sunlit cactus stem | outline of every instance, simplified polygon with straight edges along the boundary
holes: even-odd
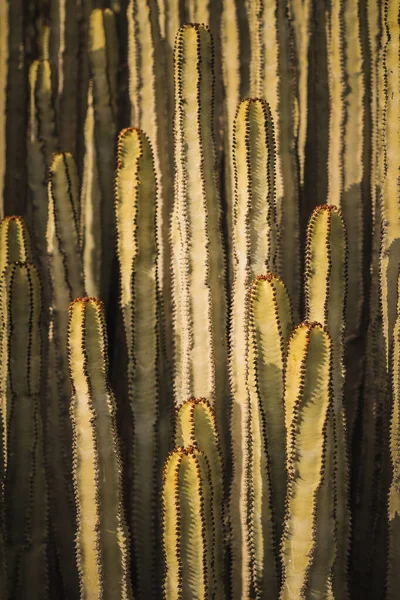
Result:
[[[256,277],[250,289],[248,298],[249,312],[247,350],[247,380],[249,399],[248,448],[249,455],[247,479],[249,483],[248,503],[249,513],[249,536],[252,585],[260,598],[273,598],[278,594],[279,572],[278,548],[281,536],[285,509],[286,483],[286,436],[283,397],[284,370],[286,355],[286,347],[292,328],[291,302],[286,287],[277,276],[269,275]]]
[[[6,388],[2,393],[1,402],[6,404],[7,438],[7,453],[5,483],[5,507],[7,534],[8,583],[10,597],[25,599],[31,598],[38,599],[46,597],[48,591],[47,570],[47,549],[48,513],[43,440],[43,430],[40,393],[41,373],[41,335],[40,330],[41,308],[41,292],[39,278],[35,267],[26,262],[16,262],[7,267],[1,279],[1,311],[6,333],[6,340],[3,357],[6,361]]]
[[[280,595],[281,600],[294,600],[310,598],[332,598],[332,572],[335,556],[335,543],[333,467],[332,395],[331,380],[332,343],[326,330],[320,324],[304,322],[296,328],[289,339],[287,361],[285,373],[285,392],[284,396],[287,439],[287,464],[288,482],[284,531],[281,544],[283,579]]]
[[[232,302],[230,321],[230,375],[232,402],[230,430],[232,449],[233,473],[230,508],[232,532],[232,581],[234,598],[240,598],[248,593],[250,582],[249,562],[250,558],[247,542],[247,495],[246,466],[248,459],[247,430],[248,422],[248,390],[246,384],[247,360],[247,346],[246,331],[248,315],[248,305],[246,298],[249,286],[257,275],[275,269],[277,254],[277,238],[275,212],[275,151],[273,125],[269,108],[264,100],[248,99],[241,102],[236,113],[233,141],[233,159],[235,179],[235,197],[232,235],[234,263]]]
[[[224,475],[222,455],[214,410],[205,399],[190,399],[181,405],[176,413],[175,434],[175,445],[181,447],[188,448],[196,444],[201,452],[202,451],[207,459],[210,470],[210,479],[213,493],[212,498],[214,519],[215,553],[214,567],[216,588],[216,598],[225,599],[225,576],[224,571],[226,554],[225,553],[226,523],[224,487]]]
[[[347,280],[347,235],[344,221],[340,210],[332,205],[322,205],[315,209],[310,219],[307,232],[305,280],[306,320],[311,321],[318,321],[326,328],[332,339],[332,378],[334,430],[337,447],[335,460],[336,464],[335,475],[336,505],[337,533],[337,553],[335,567],[334,587],[336,595],[344,599],[347,598],[349,545],[351,532],[349,501],[349,479],[347,445],[347,416],[353,420],[354,409],[351,403],[355,401],[354,397],[348,399],[349,405],[345,407],[343,390],[344,384],[344,355],[343,340],[345,328],[345,311]]]
[[[178,447],[168,457],[163,474],[163,545],[165,561],[164,588],[164,600],[179,600],[183,598],[211,598],[215,596],[214,562],[215,558],[212,489],[208,462],[204,454],[195,447],[182,448]]]
[[[118,160],[115,184],[115,203],[117,230],[117,249],[121,280],[120,301],[124,323],[126,344],[128,355],[128,392],[133,421],[132,487],[130,520],[131,526],[135,575],[133,580],[135,597],[145,599],[155,596],[157,553],[156,537],[157,491],[158,436],[159,378],[159,328],[158,279],[157,207],[158,195],[152,149],[146,136],[140,129],[124,129],[120,134],[118,142]]]
[[[222,242],[220,201],[216,171],[213,126],[214,97],[213,46],[209,29],[202,25],[191,24],[181,27],[176,38],[174,59],[175,77],[175,185],[174,206],[171,224],[174,318],[175,376],[175,401],[178,406],[190,397],[206,397],[215,408],[218,420],[223,423],[227,390],[226,347],[226,283],[225,260]]]
[[[70,412],[73,431],[73,471],[76,503],[78,519],[76,537],[76,559],[79,572],[81,597],[88,600],[102,598],[106,600],[128,600],[132,599],[129,571],[129,543],[123,508],[120,453],[115,420],[116,413],[115,399],[108,380],[108,362],[106,336],[103,306],[98,300],[91,298],[78,298],[69,306],[68,347],[72,392]]]

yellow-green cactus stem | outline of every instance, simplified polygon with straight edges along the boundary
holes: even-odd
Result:
[[[216,410],[218,420],[224,414],[227,392],[226,345],[226,298],[225,263],[220,224],[221,215],[216,170],[213,131],[213,107],[214,103],[213,84],[213,46],[209,29],[203,25],[189,24],[180,28],[176,38],[175,51],[175,194],[171,228],[173,279],[175,366],[175,401],[178,406],[190,397],[207,397]]]
[[[286,486],[286,440],[285,417],[283,402],[284,369],[286,357],[286,346],[293,327],[291,303],[287,288],[279,277],[271,274],[256,277],[249,291],[249,305],[247,375],[250,413],[249,418],[249,480],[252,492],[249,496],[250,516],[250,539],[253,583],[260,597],[273,597],[272,588],[277,585],[276,562],[278,554],[277,550],[282,531],[285,508]]]
[[[163,475],[163,545],[165,562],[164,583],[164,600],[177,600],[188,598],[199,600],[215,597],[214,561],[215,557],[214,546],[214,521],[212,499],[212,489],[208,462],[204,454],[195,447],[182,448],[178,447],[169,456],[165,465]]]
[[[348,558],[350,534],[349,485],[347,446],[347,420],[353,421],[356,410],[352,405],[344,407],[344,353],[343,342],[345,327],[345,311],[347,280],[347,235],[344,221],[340,210],[332,205],[322,205],[315,209],[310,219],[307,232],[305,271],[305,285],[306,319],[310,321],[317,321],[327,328],[332,340],[332,375],[334,430],[337,443],[336,456],[336,508],[337,530],[337,553],[335,567],[334,586],[335,594],[343,599],[347,597]],[[355,401],[353,396],[348,402]]]
[[[400,120],[398,116],[400,112],[400,64],[399,60],[400,34],[400,6],[398,0],[387,0],[384,4],[384,26],[387,36],[383,54],[384,84],[383,92],[385,97],[385,104],[383,112],[385,141],[384,148],[384,175],[381,204],[382,216],[382,238],[380,268],[382,313],[386,350],[386,361],[389,365],[390,348],[397,307],[397,274],[400,262],[400,249],[399,245],[400,231],[400,191],[399,182],[400,160]]]
[[[275,209],[275,151],[272,119],[266,101],[255,99],[246,99],[239,104],[235,121],[233,143],[233,159],[235,179],[235,196],[232,237],[234,258],[232,309],[230,319],[230,375],[232,399],[231,426],[230,432],[232,449],[233,477],[231,488],[232,570],[231,576],[235,599],[248,593],[250,583],[249,558],[247,543],[247,512],[246,503],[247,485],[245,472],[248,459],[247,455],[248,393],[246,384],[247,356],[246,330],[248,315],[246,296],[249,287],[257,275],[275,268],[277,249]]]
[[[257,0],[247,3],[249,19],[251,55],[250,66],[250,95],[266,98],[274,122],[276,153],[276,200],[277,220],[283,243],[280,249],[282,275],[288,287],[297,317],[300,294],[299,213],[298,182],[298,162],[296,154],[296,145],[297,131],[295,131],[294,112],[296,92],[293,75],[294,71],[292,45],[292,34],[288,17],[287,2],[283,0]]]
[[[36,248],[40,261],[41,271],[45,275],[46,245],[46,231],[48,211],[47,188],[49,163],[52,155],[57,149],[57,141],[56,132],[51,66],[49,60],[37,60],[31,65],[29,73],[30,100],[29,105],[29,121],[27,137],[27,150],[28,182],[31,193],[33,236]],[[45,296],[47,295],[47,282],[43,280]]]
[[[129,575],[129,543],[123,508],[120,453],[116,427],[116,410],[115,399],[109,383],[107,348],[104,314],[102,303],[92,298],[77,298],[69,307],[68,348],[72,393],[70,412],[73,432],[73,472],[77,512],[76,557],[79,573],[81,598],[110,600],[117,598],[128,600],[132,598]]]
[[[210,469],[210,478],[213,492],[212,496],[215,532],[215,557],[214,566],[216,586],[216,597],[222,600],[225,596],[224,586],[225,548],[225,522],[224,499],[224,476],[222,455],[214,410],[204,398],[190,399],[181,405],[176,413],[175,424],[175,446],[188,448],[196,444],[207,458]]]
[[[41,374],[41,291],[37,269],[27,262],[16,262],[7,267],[2,277],[1,310],[6,332],[6,346],[3,356],[6,362],[7,386],[0,401],[6,404],[7,452],[5,483],[5,505],[7,536],[8,583],[10,597],[23,599],[34,598],[38,600],[47,597],[47,553],[48,511],[43,440],[43,429],[40,394]]]
[[[93,94],[94,130],[94,136],[96,149],[97,169],[101,194],[101,280],[96,284],[100,289],[100,296],[107,303],[110,291],[111,271],[115,249],[113,197],[113,183],[116,164],[117,118],[117,84],[118,48],[115,15],[110,9],[94,9],[90,15],[88,39],[88,52]]]
[[[308,81],[309,61],[308,52],[309,48],[310,26],[312,7],[312,0],[288,0],[288,7],[294,33],[294,44],[297,68],[298,92],[298,142],[300,181],[302,187],[304,183],[304,169],[305,163],[308,108]]]
[[[57,550],[62,582],[66,596],[74,596],[78,590],[78,575],[74,558],[75,514],[72,474],[72,431],[69,415],[70,393],[69,369],[67,352],[68,306],[73,299],[84,295],[83,270],[80,248],[79,209],[79,183],[75,161],[70,153],[56,153],[50,162],[48,192],[47,253],[51,293],[49,350],[49,363],[48,388],[46,404],[46,438],[48,467],[52,484],[49,490],[53,532]],[[56,525],[59,519],[63,524],[62,528]]]
[[[157,269],[158,245],[156,216],[158,199],[156,177],[152,150],[149,140],[140,129],[122,129],[118,142],[118,154],[115,187],[115,202],[117,233],[117,249],[121,281],[120,302],[123,315],[128,361],[128,391],[133,420],[133,437],[131,514],[130,518],[135,572],[133,580],[135,597],[144,599],[155,596],[156,536],[157,482],[158,436],[159,374],[158,370],[159,348],[159,337],[158,274]]]
[[[332,586],[332,572],[335,555],[334,492],[332,480],[334,476],[332,412],[332,402],[333,398],[331,384],[332,354],[332,342],[327,332],[320,324],[304,322],[294,330],[289,340],[285,378],[285,389],[284,398],[287,439],[287,464],[288,482],[284,528],[281,544],[283,579],[280,595],[281,600],[295,600],[310,598],[327,598]]]
[[[87,109],[84,128],[84,156],[81,193],[81,222],[80,229],[81,233],[83,264],[86,291],[91,296],[96,297],[100,295],[102,238],[105,233],[102,229],[101,208],[101,192],[99,178],[95,138],[95,121],[93,99],[93,81],[89,82]]]
[[[393,333],[393,341],[391,363],[392,414],[391,412],[390,437],[391,473],[391,483],[388,500],[388,517],[389,539],[387,582],[387,600],[394,600],[398,594],[400,583],[400,556],[399,552],[400,544],[400,432],[400,277],[398,280],[398,298],[397,315]]]
[[[164,55],[164,46],[160,31],[158,3],[154,0],[130,0],[127,11],[129,48],[128,54],[129,74],[129,92],[131,107],[131,125],[142,129],[149,138],[153,149],[154,162],[158,185],[157,226],[158,243],[160,250],[157,260],[161,301],[163,313],[162,321],[163,349],[168,365],[172,366],[173,359],[171,285],[171,250],[168,237],[173,197],[173,154],[170,149],[170,141],[173,136],[173,121],[165,116],[172,113],[173,71],[169,73],[170,83],[167,78],[167,68],[168,57]],[[174,33],[174,37],[180,24],[178,23]],[[169,12],[175,10],[170,5]]]

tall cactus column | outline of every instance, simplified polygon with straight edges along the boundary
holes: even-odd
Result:
[[[156,176],[151,145],[145,134],[140,129],[125,129],[120,133],[118,145],[118,161],[115,188],[115,201],[117,232],[117,245],[121,284],[120,303],[123,315],[128,359],[128,392],[133,421],[133,450],[131,464],[133,486],[130,500],[131,508],[130,520],[131,524],[134,570],[134,589],[136,600],[156,597],[157,533],[157,482],[158,436],[159,380],[158,362],[159,358],[159,325],[158,284],[157,193]]]
[[[113,600],[117,598],[128,600],[132,598],[130,587],[128,537],[123,508],[122,497],[121,465],[115,418],[115,400],[108,379],[108,363],[105,324],[102,304],[94,298],[75,299],[69,308],[68,347],[72,388],[71,415],[73,430],[73,441],[75,498],[78,516],[76,539],[76,557],[80,579],[81,597],[90,600]]]
[[[226,342],[226,300],[225,259],[222,245],[220,203],[217,183],[213,129],[214,84],[212,39],[208,28],[202,25],[185,25],[179,30],[176,40],[175,51],[175,194],[171,230],[173,278],[175,366],[175,401],[178,406],[190,397],[206,397],[215,407],[218,420],[223,423],[227,399]]]
[[[47,597],[48,590],[47,571],[47,530],[48,520],[47,497],[44,462],[43,433],[40,393],[41,361],[41,337],[40,333],[41,301],[40,283],[37,271],[30,263],[12,263],[3,274],[1,284],[1,310],[7,337],[3,355],[6,359],[7,383],[1,402],[6,403],[7,425],[7,461],[5,484],[8,568],[8,585],[10,597],[39,600]]]
[[[246,331],[248,315],[247,291],[255,277],[275,268],[277,250],[275,208],[275,152],[272,119],[266,101],[249,99],[242,102],[237,110],[234,133],[233,152],[235,179],[235,199],[233,219],[233,230],[234,274],[232,308],[230,319],[230,377],[232,398],[231,431],[233,478],[230,493],[230,504],[232,535],[232,571],[231,576],[234,598],[240,598],[248,594],[250,582],[249,555],[247,540],[247,495],[246,466],[248,459],[247,436],[248,412],[248,392],[246,384],[247,362],[247,348]]]

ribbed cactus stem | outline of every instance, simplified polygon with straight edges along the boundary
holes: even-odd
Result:
[[[155,514],[157,507],[157,479],[158,439],[159,373],[158,369],[159,349],[159,329],[158,282],[157,262],[158,256],[157,223],[157,184],[151,145],[145,134],[140,129],[124,129],[120,134],[118,144],[118,160],[115,187],[115,203],[117,230],[117,247],[121,281],[120,304],[122,309],[128,358],[128,395],[133,418],[133,438],[131,514],[130,518],[135,569],[134,585],[135,597],[148,598],[155,596],[156,536]]]
[[[331,416],[332,402],[331,375],[332,343],[326,330],[320,324],[304,322],[296,328],[289,339],[287,361],[285,373],[285,392],[284,396],[287,439],[287,463],[288,483],[284,529],[281,546],[283,574],[283,581],[280,596],[281,600],[329,597],[328,591],[331,587],[331,578],[335,552],[333,515],[334,511],[334,491],[332,483],[332,437]]]
[[[111,272],[115,244],[114,233],[113,183],[116,161],[117,111],[117,83],[118,49],[115,15],[110,9],[94,9],[90,15],[88,41],[88,52],[93,94],[94,128],[94,134],[96,149],[97,169],[101,194],[101,267],[100,282],[96,282],[103,300],[108,301]]]
[[[81,222],[80,227],[82,243],[82,251],[84,275],[86,290],[89,296],[100,296],[102,237],[105,233],[102,229],[101,206],[101,195],[95,137],[95,121],[93,99],[93,81],[89,81],[87,108],[84,129],[84,144],[85,148],[81,192]]]
[[[396,318],[397,300],[396,277],[400,262],[400,250],[398,238],[400,238],[400,192],[399,181],[400,159],[400,121],[398,117],[400,110],[400,71],[399,56],[400,34],[400,6],[398,0],[392,0],[385,3],[385,19],[384,28],[386,29],[387,39],[383,55],[385,105],[384,110],[385,145],[384,149],[384,177],[381,206],[383,219],[381,254],[381,297],[384,332],[386,348],[386,362],[389,363],[390,349],[394,324]]]
[[[275,210],[275,154],[273,125],[269,109],[265,101],[256,99],[247,99],[240,103],[237,111],[234,128],[233,156],[235,179],[235,199],[233,219],[233,245],[234,261],[232,309],[230,320],[230,376],[232,397],[231,436],[233,463],[233,479],[231,489],[232,563],[232,583],[234,587],[234,598],[240,598],[247,594],[250,582],[249,557],[247,542],[247,510],[246,506],[247,488],[245,472],[248,459],[247,454],[248,394],[246,383],[247,361],[247,348],[246,331],[248,315],[246,296],[249,287],[256,275],[275,268],[277,248]]]
[[[23,262],[31,260],[31,250],[30,237],[24,219],[19,216],[10,216],[0,220],[0,274],[2,274],[5,268],[13,262]]]
[[[392,410],[391,416],[390,433],[391,479],[391,484],[388,499],[389,552],[388,557],[387,586],[387,600],[394,600],[398,593],[400,582],[400,556],[399,552],[400,544],[400,432],[400,278],[398,278],[398,295],[397,316],[393,333],[393,341],[391,363]]]
[[[41,363],[41,337],[40,328],[41,306],[41,294],[39,278],[35,267],[25,262],[18,262],[10,265],[3,274],[1,284],[2,318],[5,324],[7,341],[4,355],[7,373],[7,387],[0,401],[6,405],[7,439],[7,453],[5,485],[5,501],[7,534],[8,584],[10,597],[25,599],[32,598],[39,599],[47,596],[47,525],[48,513],[44,463],[43,430],[40,395]]]
[[[92,298],[78,298],[69,307],[68,346],[72,392],[70,412],[73,430],[73,451],[74,461],[73,470],[78,522],[76,537],[76,557],[80,579],[81,597],[89,600],[101,598],[110,600],[116,598],[127,600],[132,598],[130,587],[128,537],[123,508],[120,453],[115,420],[115,399],[108,380],[108,366],[105,323],[102,303]]]
[[[172,219],[171,236],[173,250],[175,373],[175,401],[178,406],[189,397],[207,397],[216,410],[218,420],[223,415],[227,390],[225,330],[226,322],[225,264],[220,225],[220,201],[217,184],[213,130],[214,81],[213,70],[213,49],[211,36],[208,28],[202,25],[184,25],[178,32],[175,45],[175,200]]]
[[[192,598],[198,600],[215,596],[215,588],[213,567],[214,557],[212,490],[208,462],[203,453],[195,447],[182,448],[178,447],[168,457],[163,474],[163,544],[165,560],[164,595],[165,600],[178,600],[182,598]]]
[[[253,585],[259,597],[272,598],[277,595],[278,544],[281,537],[285,508],[286,486],[286,443],[285,416],[283,402],[284,369],[286,357],[286,347],[292,328],[292,315],[290,298],[283,282],[276,276],[270,274],[256,278],[249,291],[248,355],[247,360],[248,367],[247,380],[249,395],[249,433],[248,438],[249,450],[248,479],[250,492],[248,497],[250,518],[249,531]]]
[[[48,467],[52,483],[49,489],[53,530],[61,572],[61,579],[66,595],[74,596],[78,590],[78,575],[74,558],[75,514],[72,474],[72,433],[69,415],[70,395],[69,369],[67,352],[68,306],[73,299],[84,295],[83,270],[80,248],[79,209],[79,183],[75,161],[70,153],[56,153],[50,162],[48,190],[47,254],[50,279],[51,297],[49,344],[48,390],[46,404],[46,438]],[[56,526],[58,519],[62,519],[63,527]]]
[[[24,221],[22,217],[14,216],[1,219],[0,226],[0,277],[11,263],[16,262],[23,262],[31,260],[31,248],[29,235]],[[1,472],[1,481],[3,481],[4,469],[6,465],[7,455],[7,421],[6,414],[7,406],[6,402],[0,402],[1,434],[0,446],[1,456],[0,460]],[[1,356],[5,356],[7,349],[7,327],[4,318],[0,318],[0,348]],[[3,360],[0,365],[0,396],[5,397],[7,386],[7,361]],[[1,295],[2,289],[0,285],[0,303],[2,302]]]
[[[344,363],[343,339],[345,327],[345,311],[347,276],[347,238],[345,224],[339,208],[331,205],[322,205],[315,209],[310,219],[307,232],[305,280],[306,319],[310,321],[318,321],[327,328],[332,340],[332,378],[334,431],[337,444],[336,455],[336,513],[338,537],[334,584],[335,593],[342,598],[347,598],[347,579],[350,532],[349,485],[347,446],[347,416],[353,423],[355,410],[352,405],[343,407]],[[348,400],[354,402],[354,397]]]
[[[35,244],[41,263],[41,268],[44,274],[46,251],[46,234],[48,203],[47,198],[47,192],[48,170],[51,157],[57,148],[57,144],[53,93],[52,88],[52,75],[50,62],[46,60],[37,60],[32,63],[29,73],[30,99],[29,108],[29,121],[27,139],[27,152],[28,182],[31,193],[33,233]],[[46,281],[42,281],[47,295]]]
[[[214,567],[216,586],[216,598],[225,598],[224,580],[225,554],[225,532],[224,489],[224,476],[222,455],[215,414],[209,403],[204,399],[190,399],[181,405],[177,411],[175,429],[175,445],[181,447],[188,448],[195,445],[202,451],[207,459],[210,469],[210,477],[213,493],[212,497],[213,503],[215,547],[215,558]]]
[[[295,39],[295,51],[297,68],[298,90],[298,146],[299,158],[300,184],[303,185],[304,181],[304,172],[306,148],[307,123],[308,111],[308,79],[309,61],[308,57],[310,21],[312,5],[312,0],[289,0],[289,13],[291,18]]]

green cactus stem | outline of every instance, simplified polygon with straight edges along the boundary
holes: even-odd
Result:
[[[343,339],[345,328],[345,311],[347,276],[347,238],[345,225],[340,209],[331,205],[322,205],[315,209],[310,219],[307,232],[305,279],[306,317],[307,321],[318,321],[327,328],[332,340],[332,380],[334,427],[337,443],[336,466],[336,507],[337,529],[337,552],[334,582],[335,595],[343,599],[347,597],[347,579],[350,532],[349,481],[347,447],[347,416],[353,423],[355,411],[353,406],[343,406],[344,370],[344,358]]]
[[[101,196],[101,267],[100,282],[95,282],[103,301],[108,302],[112,266],[115,246],[114,231],[113,184],[116,162],[117,112],[117,83],[118,49],[115,15],[110,9],[94,9],[90,16],[88,39],[88,52],[93,94],[94,134],[96,153],[98,178]]]
[[[212,497],[214,519],[215,553],[215,559],[214,566],[217,598],[225,598],[224,582],[225,552],[225,536],[226,530],[224,504],[224,476],[222,455],[215,414],[209,403],[204,399],[191,399],[182,404],[176,412],[175,429],[175,446],[187,448],[196,445],[202,451],[207,459],[210,469],[210,478],[213,492]]]
[[[173,247],[173,279],[175,366],[175,401],[178,406],[190,397],[207,397],[216,410],[217,417],[222,422],[227,392],[226,351],[225,330],[226,323],[225,262],[220,229],[220,201],[217,185],[213,131],[213,51],[211,35],[207,27],[191,23],[180,28],[177,35],[175,47],[175,200],[171,226],[171,239]]]
[[[165,560],[164,591],[164,600],[176,600],[189,598],[198,600],[215,597],[215,584],[213,567],[215,555],[213,534],[214,528],[212,498],[212,489],[207,458],[195,447],[182,448],[178,447],[168,457],[163,474],[163,544]]]
[[[115,420],[115,399],[108,380],[108,366],[105,323],[102,303],[92,298],[77,298],[69,307],[68,346],[72,392],[70,412],[73,432],[73,473],[78,520],[76,538],[76,557],[80,579],[81,597],[89,599],[103,598],[107,600],[118,598],[128,600],[132,598],[129,576],[129,563],[128,536],[123,509],[120,453]]]
[[[7,439],[7,453],[5,483],[5,506],[7,537],[8,586],[10,597],[25,599],[34,598],[38,600],[47,597],[47,543],[48,515],[40,392],[41,366],[41,334],[40,329],[41,307],[41,294],[39,278],[35,267],[26,262],[16,262],[6,268],[1,281],[1,310],[6,332],[5,350],[7,377],[7,388],[2,395],[1,402],[6,405]]]
[[[286,347],[292,328],[292,313],[290,299],[285,285],[277,276],[269,275],[256,277],[249,291],[248,355],[247,359],[248,369],[247,377],[249,394],[249,434],[248,438],[249,450],[248,480],[251,491],[248,498],[250,519],[249,532],[249,541],[251,550],[252,582],[259,598],[277,597],[278,544],[281,537],[285,508],[286,486],[286,441],[285,418],[283,400],[284,369],[286,357]]]
[[[76,519],[73,490],[72,471],[72,433],[69,415],[70,395],[69,369],[67,352],[68,306],[73,299],[84,295],[83,270],[80,248],[79,213],[79,184],[75,162],[70,153],[57,153],[51,160],[49,172],[48,196],[47,250],[51,295],[49,342],[49,361],[46,408],[46,437],[48,469],[52,484],[49,489],[52,527],[61,574],[62,583],[66,596],[75,597],[78,592],[78,576],[74,556],[74,539],[76,527]],[[59,521],[63,523],[62,527],[56,525]]]
[[[123,129],[119,135],[118,148],[118,160],[115,187],[115,203],[117,230],[117,249],[121,280],[120,303],[123,315],[128,359],[128,394],[133,418],[132,493],[131,498],[132,512],[130,516],[135,570],[134,585],[135,597],[144,599],[155,596],[156,531],[157,485],[158,434],[159,374],[158,370],[159,340],[158,274],[157,269],[158,248],[157,229],[157,188],[152,149],[146,136],[140,129]]]
[[[79,53],[77,49],[80,43],[79,20],[79,3],[75,0],[57,0],[49,2],[49,20],[51,24],[49,40],[49,57],[57,71],[57,83],[55,103],[57,116],[57,126],[61,148],[77,157],[77,140],[79,121],[78,103],[79,99]]]
[[[287,436],[287,465],[288,481],[285,522],[281,545],[283,580],[280,596],[281,600],[330,597],[332,570],[335,556],[334,493],[332,482],[333,472],[332,397],[331,378],[332,343],[326,330],[319,324],[304,322],[296,328],[289,339],[287,361],[285,373],[285,416]]]
[[[232,566],[231,575],[235,598],[240,598],[248,593],[248,587],[250,583],[249,558],[247,543],[247,510],[246,506],[247,486],[245,472],[248,459],[247,455],[248,393],[246,382],[247,361],[246,332],[248,313],[246,294],[254,278],[260,273],[274,269],[276,262],[277,246],[275,212],[275,152],[272,120],[268,106],[264,100],[248,99],[241,102],[237,111],[234,128],[233,159],[235,178],[235,199],[233,219],[233,250],[235,263],[230,331],[230,374],[232,398],[231,427],[231,436],[233,467],[233,479],[231,488]]]
[[[32,63],[29,73],[30,94],[29,115],[29,122],[27,140],[28,182],[31,193],[33,236],[36,248],[40,261],[41,271],[45,277],[42,280],[46,302],[47,300],[47,273],[45,264],[46,258],[46,231],[48,211],[47,191],[48,171],[51,156],[56,151],[58,142],[56,135],[55,114],[53,104],[54,100],[52,88],[52,75],[50,62],[46,60],[37,60]]]

